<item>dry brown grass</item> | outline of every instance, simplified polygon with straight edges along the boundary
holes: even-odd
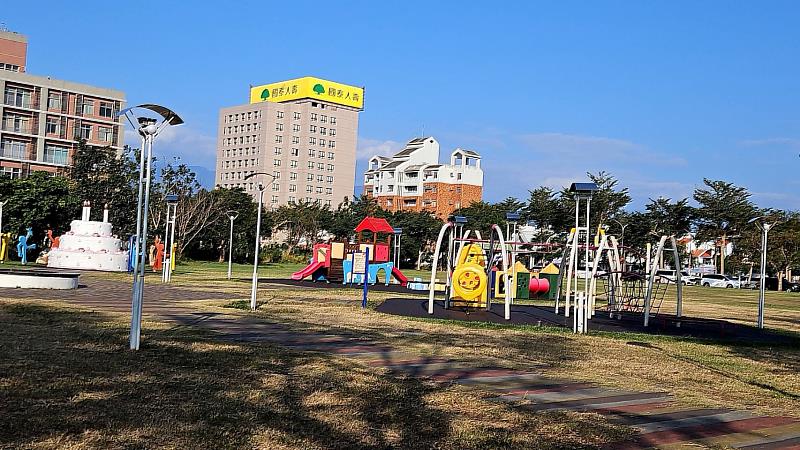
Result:
[[[222,343],[196,330],[171,328],[159,323],[147,323],[141,352],[129,352],[126,348],[127,323],[119,317],[6,300],[0,302],[0,446],[11,448],[432,448],[571,448],[597,445],[626,437],[631,431],[591,415],[570,413],[533,414],[487,400],[487,393],[456,385],[441,386],[411,378],[394,377],[381,370],[359,366],[348,359],[319,354],[292,352],[275,346]]]

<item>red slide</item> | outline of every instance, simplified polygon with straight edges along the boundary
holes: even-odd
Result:
[[[291,278],[294,280],[301,280],[313,274],[315,271],[324,266],[324,262],[313,262],[301,270],[292,274]]]
[[[406,287],[408,282],[407,278],[397,267],[393,267],[392,270],[392,275],[400,282],[401,286]]]

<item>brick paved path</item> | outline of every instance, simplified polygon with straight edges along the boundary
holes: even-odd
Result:
[[[676,406],[667,392],[637,392],[601,387],[593,384],[550,378],[540,372],[477,366],[473,363],[442,358],[428,358],[341,332],[322,334],[293,329],[290,324],[273,322],[265,319],[221,313],[195,311],[185,302],[210,298],[234,298],[221,291],[200,291],[152,283],[148,285],[144,313],[152,319],[168,321],[185,326],[195,326],[218,333],[222,339],[249,342],[270,342],[299,350],[332,353],[352,358],[368,366],[385,368],[399,375],[423,378],[436,382],[468,385],[496,393],[496,400],[536,411],[558,410],[593,411],[634,427],[640,432],[634,442],[610,444],[609,448],[697,448],[697,444],[727,446],[746,449],[800,449],[800,420],[788,417],[762,417],[749,412],[720,409],[688,409]],[[57,299],[68,303],[101,311],[126,313],[130,310],[130,287],[129,283],[92,280],[92,287],[69,291],[29,291],[0,289],[0,297],[20,297]]]

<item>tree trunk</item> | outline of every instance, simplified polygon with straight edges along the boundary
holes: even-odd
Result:
[[[783,291],[783,279],[785,274],[784,271],[779,271],[777,275],[778,275],[778,285],[777,290],[779,291]]]

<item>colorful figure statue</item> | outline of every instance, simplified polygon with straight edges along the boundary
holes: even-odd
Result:
[[[153,270],[158,271],[162,270],[164,254],[164,248],[165,246],[158,235],[155,240],[155,258],[152,265]]]
[[[26,230],[26,234],[18,236],[17,252],[21,260],[22,264],[27,264],[27,252],[36,248],[36,244],[27,244],[28,240],[32,237],[32,228],[27,226]]]
[[[58,248],[60,244],[60,237],[54,237],[51,229],[48,229],[47,234],[50,244],[50,248]]]
[[[12,233],[0,233],[0,263],[5,261],[8,257],[9,250],[12,240]]]

